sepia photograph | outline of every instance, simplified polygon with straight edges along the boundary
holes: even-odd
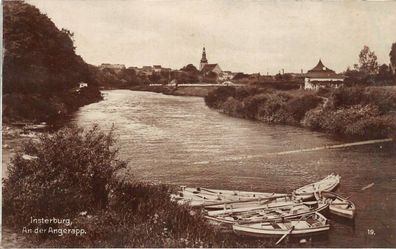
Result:
[[[2,87],[1,220],[1,248],[381,248],[396,248],[396,1],[218,0],[2,0]]]

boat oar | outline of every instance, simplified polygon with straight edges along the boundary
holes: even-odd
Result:
[[[275,245],[278,245],[283,239],[287,237],[287,235],[291,234],[295,227],[295,226],[296,225],[292,226],[290,230],[286,233],[277,241]],[[297,225],[302,219],[302,218],[306,217],[304,214],[303,217],[302,215],[296,224]]]
[[[223,193],[220,192],[217,192],[206,188],[200,188],[201,191],[204,191],[218,195]]]
[[[275,244],[276,245],[277,245],[283,240],[294,230],[294,226],[292,226],[290,230],[281,237]]]

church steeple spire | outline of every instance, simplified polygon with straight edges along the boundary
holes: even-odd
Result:
[[[200,69],[201,71],[203,67],[207,64],[208,64],[207,57],[206,59],[206,54],[205,47],[203,47],[202,57],[200,63]]]

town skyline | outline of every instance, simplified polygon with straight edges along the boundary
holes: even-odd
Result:
[[[204,1],[193,1],[189,2],[175,1],[158,2],[154,1],[64,1],[28,0],[52,19],[59,29],[65,28],[73,32],[77,54],[81,55],[88,63],[96,65],[103,63],[117,63],[133,66],[158,65],[178,69],[188,64],[192,64],[198,68],[203,46],[206,46],[208,63],[218,63],[223,70],[248,73],[275,74],[281,71],[299,73],[302,68],[305,72],[315,66],[319,58],[338,73],[358,62],[358,55],[363,46],[367,45],[376,53],[380,64],[389,64],[389,52],[392,44],[396,39],[396,34],[391,30],[396,24],[396,18],[392,13],[391,5],[396,7],[396,2],[340,2],[336,3],[324,2],[262,2],[250,1],[246,2]]]

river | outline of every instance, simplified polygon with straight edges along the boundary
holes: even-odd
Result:
[[[396,247],[396,172],[395,168],[396,156],[394,144],[379,144],[278,155],[271,153],[288,151],[343,143],[325,134],[291,126],[271,125],[227,116],[206,107],[203,98],[195,97],[170,96],[157,93],[122,90],[103,91],[105,97],[103,101],[82,107],[73,118],[71,122],[83,127],[88,127],[95,123],[104,129],[109,129],[114,124],[120,148],[120,157],[129,162],[128,167],[135,178],[163,183],[193,186],[273,192],[289,192],[296,188],[320,179],[333,172],[340,174],[342,178],[338,192],[349,197],[357,206],[357,216],[354,223],[348,223],[330,216],[332,228],[326,238],[315,240],[306,245],[317,247]],[[361,190],[370,183],[375,183],[372,188]]]

